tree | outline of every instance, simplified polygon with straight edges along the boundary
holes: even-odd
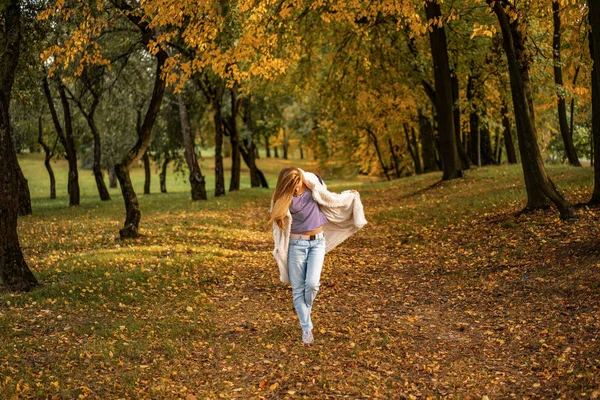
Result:
[[[77,153],[73,131],[73,124],[70,106],[65,87],[61,79],[57,77],[57,84],[64,117],[64,128],[61,126],[51,93],[48,80],[45,76],[43,79],[43,90],[46,97],[54,125],[59,139],[65,150],[69,168],[68,181],[69,206],[78,206],[80,202],[80,193],[78,176]]]
[[[187,108],[181,93],[177,93],[177,98],[181,124],[181,130],[185,151],[185,158],[190,172],[189,176],[189,180],[191,187],[192,200],[207,200],[207,195],[205,185],[205,179],[201,172],[196,155],[195,150],[194,137],[191,129],[187,111]]]
[[[19,197],[14,194],[18,191],[17,159],[12,140],[10,120],[10,103],[15,74],[19,59],[21,35],[21,5],[19,0],[6,0],[0,10],[0,73],[0,277],[5,285],[11,290],[20,291],[29,291],[39,283],[27,265],[20,246],[17,228],[18,208]]]
[[[425,0],[425,10],[430,26],[429,34],[431,45],[431,51],[433,60],[436,98],[436,109],[437,113],[441,156],[442,161],[443,173],[442,180],[448,180],[462,177],[462,171],[457,149],[454,120],[452,97],[452,87],[451,82],[445,31],[442,25],[442,16],[440,6],[435,0]]]
[[[554,76],[556,87],[559,127],[563,141],[568,160],[570,165],[581,167],[573,142],[572,135],[569,129],[566,110],[566,103],[563,85],[562,67],[561,60],[561,29],[560,4],[557,0],[553,0],[552,4],[553,20],[554,24],[553,43]]]
[[[546,207],[548,199],[557,206],[562,219],[570,218],[574,216],[571,206],[563,196],[556,188],[546,172],[538,145],[534,117],[534,111],[529,78],[529,68],[524,46],[525,38],[523,17],[514,6],[507,0],[498,1],[486,0],[497,17],[501,28],[504,48],[507,57],[513,103],[516,119],[520,150],[528,198],[527,209]],[[508,9],[509,14],[504,10]]]
[[[591,83],[592,87],[592,129],[594,161],[594,187],[592,196],[590,202],[592,204],[600,204],[600,5],[598,0],[590,0],[588,3],[588,16],[590,28],[589,39],[590,54],[593,62]]]

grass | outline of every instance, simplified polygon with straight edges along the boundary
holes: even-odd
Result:
[[[59,199],[48,200],[47,178],[39,155],[26,155],[19,159],[31,188],[34,214],[20,219],[20,235],[27,261],[43,286],[24,295],[0,291],[0,337],[7,344],[0,349],[0,398],[301,398],[482,398],[585,398],[599,395],[600,255],[597,249],[598,209],[578,207],[576,221],[561,222],[555,209],[516,216],[526,199],[519,166],[480,168],[466,172],[466,178],[435,185],[441,176],[438,172],[390,182],[361,178],[346,180],[323,176],[332,190],[359,189],[370,225],[328,255],[314,312],[316,345],[302,346],[289,288],[278,284],[278,273],[271,256],[272,240],[265,224],[271,189],[250,189],[247,172],[243,173],[242,190],[203,202],[191,202],[186,179],[171,173],[167,179],[168,193],[141,194],[144,173],[138,167],[131,174],[142,208],[141,239],[120,241],[117,233],[125,216],[119,192],[111,189],[112,201],[100,203],[90,171],[80,171],[82,205],[68,208],[65,162],[55,164]],[[585,202],[591,193],[592,170],[553,165],[548,171],[572,203]],[[310,161],[262,159],[258,162],[273,188],[280,167],[293,164],[313,170]],[[214,187],[212,166],[205,160],[202,167],[210,188]]]

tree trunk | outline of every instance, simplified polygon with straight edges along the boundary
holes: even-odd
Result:
[[[496,137],[494,153],[495,161],[496,164],[501,164],[502,154],[502,136],[500,128],[496,128]]]
[[[99,103],[99,98],[94,96],[94,100],[89,112],[85,112],[81,103],[78,103],[80,110],[86,119],[92,133],[94,141],[94,157],[92,170],[101,201],[107,201],[111,199],[107,188],[104,181],[101,165],[102,152],[101,151],[101,139],[99,131],[95,122],[95,112]]]
[[[530,93],[528,71],[528,62],[526,58],[524,46],[524,31],[519,18],[510,22],[504,8],[507,4],[503,1],[485,0],[491,4],[501,26],[504,47],[508,62],[510,80],[516,120],[520,151],[528,197],[528,203],[527,208],[539,208],[547,204],[546,198],[552,201],[557,207],[563,220],[574,216],[571,206],[556,188],[546,172],[537,142],[532,103]]]
[[[231,98],[231,111],[230,136],[229,134],[232,151],[231,160],[231,177],[229,191],[235,191],[240,189],[241,165],[239,138],[239,133],[237,127],[237,115],[239,106],[237,96],[237,90],[235,86],[230,90]]]
[[[215,197],[217,197],[225,195],[225,188],[224,173],[222,149],[223,143],[223,123],[219,99],[214,106],[215,142]]]
[[[153,126],[159,111],[165,88],[165,82],[161,76],[162,69],[167,58],[166,52],[161,49],[156,54],[157,61],[154,86],[150,104],[146,112],[143,123],[141,126],[136,144],[130,149],[121,162],[115,165],[115,171],[119,181],[126,209],[126,217],[123,228],[119,231],[121,239],[132,238],[137,238],[139,235],[139,224],[141,217],[141,213],[136,194],[131,183],[130,172],[131,166],[142,158],[150,144],[150,138]]]
[[[169,157],[165,156],[165,158],[163,161],[162,165],[161,172],[159,175],[160,185],[160,189],[161,193],[167,193],[166,180],[167,171],[167,167],[170,161]]]
[[[20,3],[15,0],[8,0],[0,11],[0,24],[4,26],[0,36],[2,49],[0,53],[0,277],[9,290],[16,291],[27,291],[39,284],[27,265],[20,246],[17,228],[19,197],[14,194],[18,192],[18,172],[15,167],[18,163],[12,139],[9,111],[10,102],[15,73],[18,65],[21,38],[20,29]]]
[[[250,95],[243,103],[244,105],[243,121],[250,133],[242,141],[243,146],[240,146],[240,150],[243,158],[250,172],[251,187],[261,187],[268,188],[268,184],[262,173],[257,167],[256,162],[257,147],[254,140],[255,130],[254,121],[252,117],[252,99]]]
[[[279,158],[278,149],[278,147],[276,146],[274,146],[274,156],[275,158]]]
[[[108,170],[109,178],[109,187],[112,188],[117,188],[118,182],[116,174],[113,166]]]
[[[430,28],[429,34],[432,54],[435,80],[436,108],[439,126],[440,156],[442,161],[443,173],[442,180],[448,180],[462,177],[462,172],[457,149],[456,136],[454,130],[454,120],[452,98],[452,91],[447,48],[445,31],[443,27],[440,27],[434,24]],[[441,12],[439,4],[434,0],[425,0],[425,9],[427,17],[429,21],[441,19]]]
[[[271,155],[269,143],[269,135],[266,135],[265,133],[265,142],[266,158],[271,158]]]
[[[70,107],[63,84],[59,80],[59,91],[61,102],[63,108],[64,122],[65,126],[63,132],[50,91],[48,80],[45,76],[43,79],[43,88],[57,134],[65,150],[69,168],[68,181],[69,206],[78,206],[80,197],[78,178],[77,157],[73,134]]]
[[[399,161],[395,151],[393,143],[391,137],[388,137],[388,143],[390,150],[391,158],[391,162],[394,168],[396,179],[400,178],[400,174]],[[410,147],[410,144],[407,143],[407,147],[411,148]],[[412,148],[411,150],[411,156],[412,154]]]
[[[375,147],[376,152],[380,165],[385,175],[387,180],[390,181],[390,178],[388,173],[388,169],[384,163],[378,144],[378,140],[376,136],[373,131],[365,127],[365,130],[369,135]]]
[[[588,2],[589,11],[588,12],[589,23],[591,28],[589,35],[589,44],[591,57],[593,62],[592,73],[592,132],[594,168],[594,190],[589,204],[600,204],[600,162],[597,161],[600,154],[600,5],[598,0],[593,0]]]
[[[286,160],[288,159],[289,144],[288,140],[287,129],[284,128],[283,135],[283,159]]]
[[[150,160],[147,149],[142,158],[143,163],[144,167],[145,176],[144,185],[144,194],[150,194],[151,192],[151,169]]]
[[[431,122],[431,120],[424,115],[421,109],[418,110],[419,128],[420,134],[423,165],[423,171],[426,173],[438,170],[435,152],[435,143],[433,129]]]
[[[409,127],[407,123],[403,123],[403,127],[405,134],[407,146],[408,149],[415,166],[415,174],[422,174],[422,169],[418,149],[414,135],[414,129],[413,134],[412,141],[409,132]],[[395,169],[399,179],[398,163],[396,155],[392,146],[391,138],[389,138],[390,151],[392,152],[394,163]]]
[[[40,114],[38,118],[38,142],[43,149],[45,154],[45,158],[44,163],[48,173],[50,181],[50,199],[56,199],[56,189],[55,178],[53,170],[50,162],[52,157],[53,157],[54,149],[51,150],[49,146],[44,142],[43,137],[43,114]]]
[[[459,81],[457,76],[454,70],[451,74],[452,98],[453,105],[454,123],[454,128],[455,132],[457,149],[461,164],[462,169],[465,170],[469,169],[471,165],[471,161],[469,157],[464,148],[463,143],[461,136],[461,128],[460,117],[461,113],[459,103]]]
[[[570,109],[570,129],[569,129],[571,140],[572,142],[574,130],[574,110],[575,96],[573,95],[571,96]],[[572,86],[575,87],[577,80],[578,75],[580,70],[581,64],[578,64],[575,70],[574,76],[573,77]]]
[[[469,142],[470,156],[476,166],[482,166],[481,155],[481,140],[479,122],[479,114],[477,110],[476,99],[476,90],[478,77],[475,75],[468,75],[467,92],[467,99],[471,105],[471,111],[469,114],[469,129],[470,127]]]
[[[511,131],[511,127],[509,118],[508,107],[505,101],[503,100],[501,111],[502,115],[503,134],[504,142],[506,147],[508,163],[511,164],[516,164],[517,160],[515,148],[513,139]]]
[[[559,126],[569,164],[576,166],[581,167],[569,130],[566,111],[566,103],[564,94],[561,59],[561,21],[559,12],[560,10],[560,5],[558,1],[554,0],[552,4],[554,26],[553,45],[554,76],[556,85]]]
[[[205,184],[205,177],[203,176],[196,156],[195,149],[194,139],[190,124],[186,106],[184,102],[182,94],[178,92],[177,97],[178,102],[182,136],[185,150],[184,153],[187,164],[190,171],[189,180],[191,188],[192,201],[203,200],[207,200],[207,196]]]
[[[481,143],[481,159],[482,165],[491,165],[495,164],[495,159],[494,154],[492,149],[491,138],[491,134],[487,123],[485,122],[481,124],[480,133]],[[485,105],[482,108],[482,115],[485,119],[486,115],[486,110]]]

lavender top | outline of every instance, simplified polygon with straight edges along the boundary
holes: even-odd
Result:
[[[324,214],[320,209],[318,204],[312,197],[312,192],[310,189],[306,188],[304,192],[297,196],[293,196],[291,205],[290,206],[290,211],[292,218],[291,233],[299,233],[312,231],[327,223],[328,222]]]

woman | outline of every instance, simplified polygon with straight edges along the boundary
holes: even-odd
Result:
[[[281,170],[271,203],[270,219],[272,223],[275,246],[273,253],[279,268],[281,282],[291,283],[294,305],[303,332],[302,339],[305,344],[313,343],[313,325],[310,317],[313,302],[319,289],[321,272],[325,254],[367,224],[358,192],[353,190],[338,194],[328,191],[326,186],[320,178],[314,174],[305,172],[296,167],[287,167]]]

